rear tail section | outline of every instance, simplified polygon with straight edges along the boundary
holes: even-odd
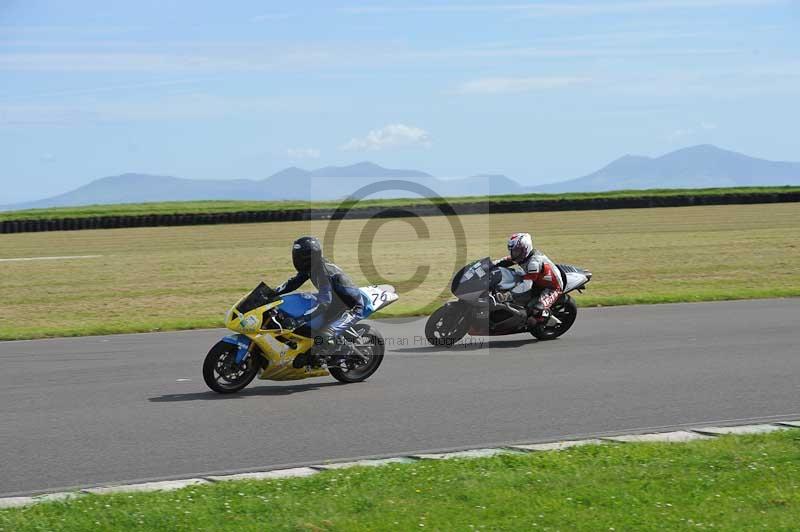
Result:
[[[561,274],[564,287],[564,294],[574,290],[582,290],[588,282],[592,279],[592,273],[589,271],[572,265],[562,264],[556,264]]]
[[[396,289],[391,285],[384,284],[382,285],[373,285],[360,288],[364,307],[362,318],[365,318],[377,311],[388,306],[399,299]]]

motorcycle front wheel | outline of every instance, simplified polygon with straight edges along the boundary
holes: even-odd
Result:
[[[436,310],[428,319],[425,326],[425,335],[427,340],[431,345],[439,347],[451,347],[460,340],[467,334],[470,325],[467,313],[460,305],[449,303]]]
[[[235,393],[243,389],[254,379],[258,372],[259,365],[255,355],[248,356],[241,364],[235,363],[238,346],[222,341],[220,341],[211,348],[204,361],[203,368],[203,377],[208,387],[215,392],[223,394]]]

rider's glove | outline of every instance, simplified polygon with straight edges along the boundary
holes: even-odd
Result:
[[[495,296],[496,301],[499,302],[507,302],[511,300],[512,300],[513,296],[511,292],[498,292]]]

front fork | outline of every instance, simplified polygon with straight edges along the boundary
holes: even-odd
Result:
[[[234,361],[239,367],[251,354],[254,343],[252,339],[243,334],[236,334],[223,337],[221,341],[237,346],[237,352]]]

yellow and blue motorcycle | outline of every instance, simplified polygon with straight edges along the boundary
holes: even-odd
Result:
[[[344,383],[361,382],[376,372],[383,359],[385,343],[379,331],[369,324],[357,323],[346,332],[344,340],[330,355],[310,356],[315,350],[315,330],[323,324],[323,317],[318,317],[299,327],[296,322],[305,312],[317,305],[317,295],[312,293],[297,293],[281,296],[263,282],[237,302],[225,315],[225,326],[237,334],[226,336],[211,348],[203,363],[203,377],[209,388],[218,393],[234,393],[243,389],[258,375],[260,379],[277,381],[296,380],[330,375]],[[375,285],[360,288],[364,310],[359,318],[363,319],[396,301],[399,297],[392,285]]]

